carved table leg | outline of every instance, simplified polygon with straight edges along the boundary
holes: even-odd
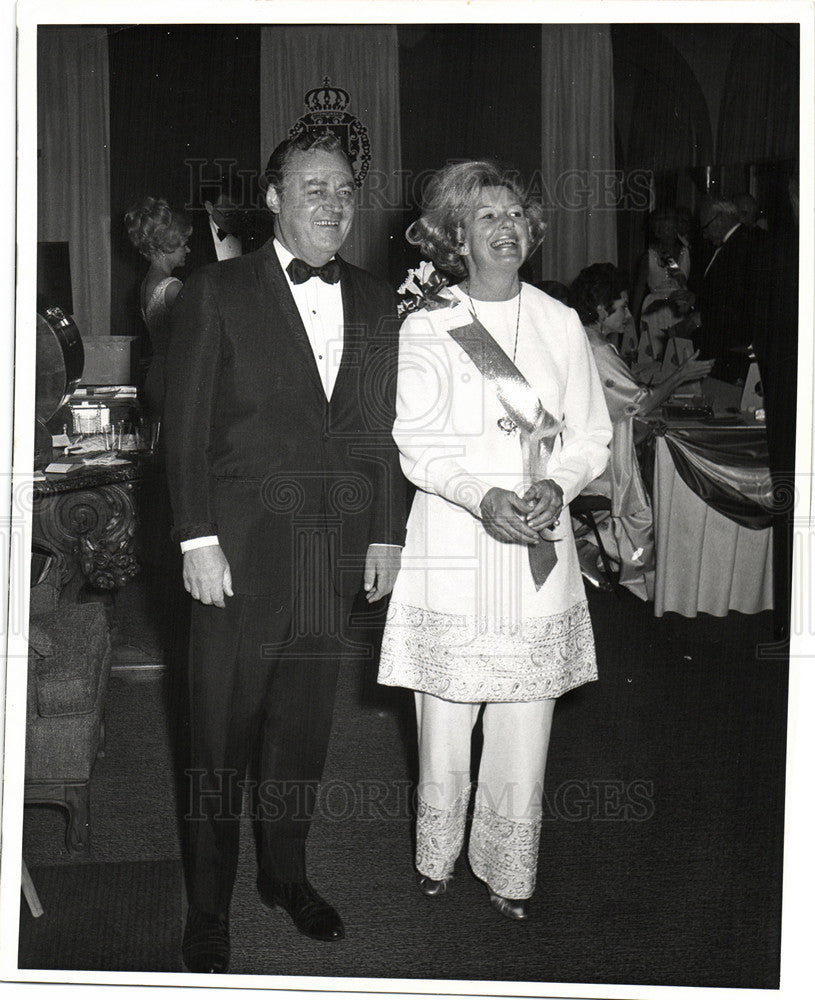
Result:
[[[57,550],[61,557],[60,567],[63,585],[67,584],[78,565],[89,584],[98,590],[113,591],[122,587],[138,573],[139,567],[134,548],[137,519],[132,483],[126,482],[42,496],[35,503],[34,538]]]

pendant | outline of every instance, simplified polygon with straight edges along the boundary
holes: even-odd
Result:
[[[507,436],[511,436],[517,429],[517,425],[509,416],[505,416],[497,420],[497,425]]]

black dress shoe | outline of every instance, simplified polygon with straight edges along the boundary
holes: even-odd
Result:
[[[182,953],[184,964],[190,973],[226,973],[229,967],[230,949],[228,918],[223,914],[212,914],[203,912],[191,905],[189,909],[183,938]]]
[[[333,941],[343,938],[345,934],[343,923],[338,913],[324,900],[315,891],[307,880],[294,883],[285,883],[261,876],[258,880],[258,891],[264,904],[270,908],[279,905],[288,913],[298,930],[305,935],[318,940]]]

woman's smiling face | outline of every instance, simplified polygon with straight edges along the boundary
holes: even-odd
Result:
[[[530,240],[530,229],[522,205],[508,188],[488,186],[482,189],[464,228],[464,245],[463,252],[470,277],[502,271],[517,272],[529,252]]]

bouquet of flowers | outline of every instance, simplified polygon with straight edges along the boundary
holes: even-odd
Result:
[[[438,273],[431,262],[422,261],[417,268],[410,269],[405,280],[396,292],[401,297],[397,307],[397,314],[400,319],[413,312],[422,309],[434,310],[448,307],[455,304],[457,300],[447,286],[450,279]]]

